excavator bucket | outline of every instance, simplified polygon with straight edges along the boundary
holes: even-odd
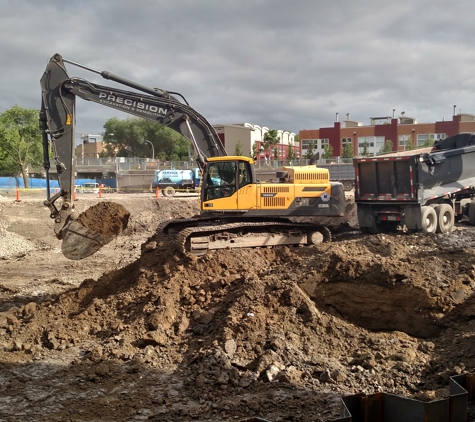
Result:
[[[66,225],[62,231],[62,252],[65,257],[72,260],[79,260],[87,257],[93,254],[120,234],[127,226],[130,214],[122,205],[111,202],[101,202],[81,213],[77,219],[72,221]]]

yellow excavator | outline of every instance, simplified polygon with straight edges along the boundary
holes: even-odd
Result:
[[[316,222],[313,217],[343,217],[345,206],[345,197],[342,183],[330,182],[329,171],[313,165],[281,168],[276,174],[277,183],[262,183],[257,179],[253,159],[242,156],[229,156],[212,125],[191,107],[181,94],[145,86],[106,71],[100,71],[64,58],[56,53],[49,61],[41,80],[42,98],[40,121],[43,137],[44,163],[47,181],[47,199],[45,203],[54,219],[56,236],[63,240],[62,247],[63,254],[70,259],[82,259],[92,254],[123,231],[127,225],[129,215],[126,209],[114,203],[101,203],[79,215],[74,208],[75,144],[75,101],[77,97],[123,111],[168,127],[186,137],[192,143],[202,174],[200,192],[200,215],[186,219],[175,219],[164,222],[159,228],[165,236],[171,236],[182,253],[202,256],[212,249],[317,244],[331,239],[330,231]],[[82,68],[135,90],[129,91],[95,84],[82,78],[70,77],[65,66],[65,62]],[[50,154],[53,158],[61,190],[51,197],[49,185]]]

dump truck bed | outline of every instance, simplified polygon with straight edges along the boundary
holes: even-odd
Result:
[[[406,201],[424,203],[428,199],[448,195],[475,185],[475,146],[438,151],[432,151],[431,147],[406,152],[367,158],[355,158],[354,163],[356,178],[355,202],[363,202]]]

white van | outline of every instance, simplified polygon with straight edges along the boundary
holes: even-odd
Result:
[[[97,183],[84,183],[82,186],[82,192],[85,193],[99,193],[99,184]]]

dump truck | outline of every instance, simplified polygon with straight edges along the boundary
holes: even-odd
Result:
[[[471,134],[460,134],[437,142],[432,147],[368,158],[358,157],[353,160],[356,180],[355,199],[359,226],[363,233],[373,234],[402,230],[410,232],[449,233],[453,231],[455,222],[467,216],[471,225],[475,225],[475,136]]]
[[[318,164],[318,167],[328,169],[330,173],[330,181],[336,181],[342,183],[345,191],[350,191],[354,189],[355,175],[355,169],[352,163],[332,163],[328,164]]]

